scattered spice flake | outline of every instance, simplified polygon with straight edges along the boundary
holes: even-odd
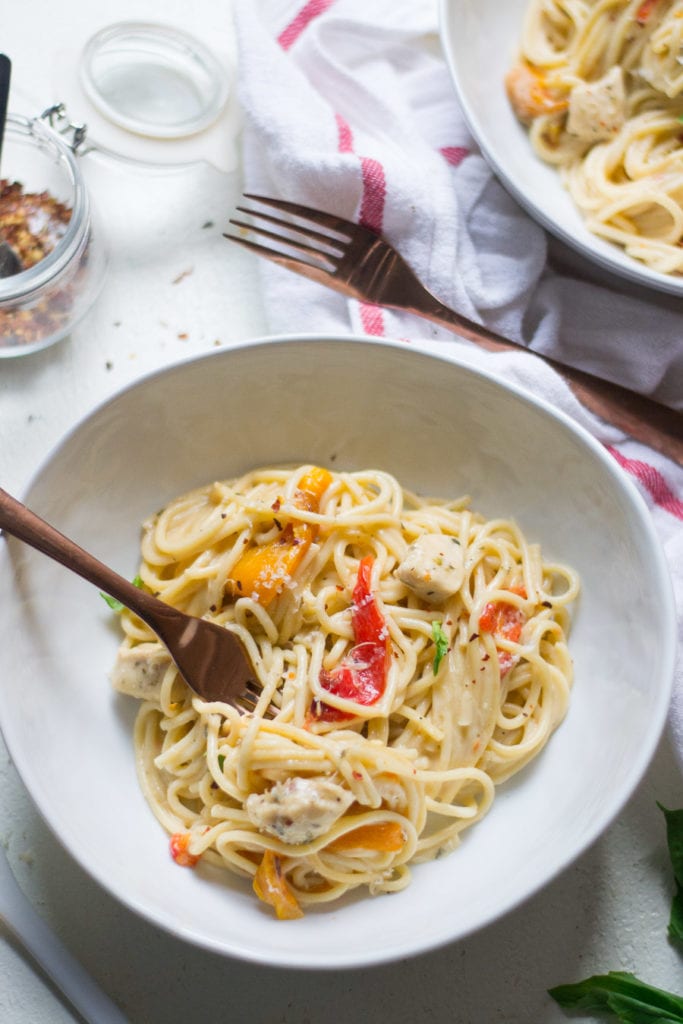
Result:
[[[112,370],[114,365],[112,361],[108,360],[105,363],[105,369],[108,371]]]
[[[179,340],[187,340],[189,336],[187,332],[178,332],[177,336]]]
[[[202,226],[203,230],[212,228],[215,226],[214,221],[210,220],[207,220]]]
[[[190,267],[182,271],[173,279],[172,284],[177,284],[193,273],[194,268]]]

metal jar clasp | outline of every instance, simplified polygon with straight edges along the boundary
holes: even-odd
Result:
[[[83,123],[77,123],[70,120],[65,105],[61,103],[56,103],[45,109],[38,119],[43,120],[54,130],[63,137],[71,150],[75,153],[79,151],[86,139],[87,131],[87,125]]]

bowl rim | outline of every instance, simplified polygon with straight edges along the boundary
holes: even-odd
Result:
[[[407,949],[349,951],[345,956],[322,951],[316,958],[308,952],[305,964],[297,955],[295,942],[275,952],[240,948],[234,941],[220,942],[199,933],[195,927],[174,919],[172,923],[143,905],[89,864],[83,849],[74,850],[61,836],[59,822],[53,821],[49,804],[32,785],[32,759],[21,747],[15,749],[11,732],[6,726],[4,705],[0,701],[0,730],[18,774],[45,823],[61,845],[89,877],[139,917],[172,936],[205,950],[243,962],[300,970],[346,969],[377,966],[439,949],[452,941],[460,941],[492,924],[524,904],[566,870],[606,831],[631,797],[651,763],[664,731],[673,687],[676,650],[676,609],[672,582],[660,540],[646,504],[635,485],[603,446],[581,425],[551,403],[487,369],[473,366],[452,351],[436,354],[431,350],[409,347],[398,340],[355,334],[309,332],[264,336],[242,340],[220,350],[188,356],[144,374],[99,401],[57,440],[22,489],[20,500],[27,501],[45,471],[82,428],[124,397],[170,374],[182,373],[186,366],[218,360],[229,360],[232,354],[261,347],[329,343],[376,346],[415,358],[447,363],[470,375],[489,381],[552,418],[590,450],[630,504],[646,536],[652,557],[653,577],[658,586],[665,620],[662,625],[662,677],[658,682],[656,707],[649,719],[647,736],[630,762],[626,785],[607,811],[603,811],[581,842],[535,885],[503,902],[500,906],[457,934],[443,928],[420,938]],[[0,550],[0,567],[8,552]]]

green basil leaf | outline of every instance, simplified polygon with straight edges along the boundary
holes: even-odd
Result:
[[[683,997],[646,984],[629,972],[610,972],[606,975],[596,975],[577,983],[559,986],[549,990],[549,994],[563,1008],[602,1012],[609,1011],[616,1013],[623,1024],[683,1024]]]
[[[100,591],[100,595],[110,608],[117,613],[122,611],[125,605],[120,601]],[[132,581],[133,585],[139,589],[143,589],[143,582],[140,575],[136,575]]]
[[[669,810],[658,803],[658,806],[664,815],[666,823],[668,848],[674,875],[676,889],[671,906],[671,912],[668,929],[669,935],[672,939],[683,940],[683,809]]]
[[[448,638],[444,631],[440,622],[436,620],[431,623],[431,631],[433,640],[436,648],[436,652],[433,661],[433,674],[436,676],[442,660],[448,652],[449,646]]]

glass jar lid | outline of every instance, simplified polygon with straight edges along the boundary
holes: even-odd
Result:
[[[130,132],[156,139],[179,139],[202,131],[218,118],[227,100],[229,89],[228,78],[215,57],[203,43],[186,33],[170,26],[141,22],[124,22],[108,26],[96,33],[85,45],[80,72],[81,84],[91,103],[107,119]]]

